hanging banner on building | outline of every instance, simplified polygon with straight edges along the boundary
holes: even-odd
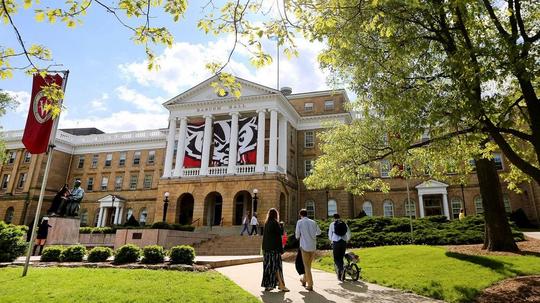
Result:
[[[55,84],[62,88],[63,78],[59,75],[46,75],[44,79],[40,74],[35,74],[33,78],[33,82],[31,100],[25,128],[22,141],[27,150],[32,154],[40,154],[46,152],[49,144],[50,136],[53,125],[53,120],[50,112],[45,109],[46,105],[51,103],[44,95],[41,87],[43,87]]]
[[[214,129],[213,140],[214,144],[212,160],[212,166],[221,166],[228,165],[229,161],[230,136],[231,132],[231,119],[227,120],[223,120],[214,122]]]
[[[237,164],[256,164],[257,148],[257,129],[258,131],[257,117],[249,117],[247,118],[239,119],[238,149],[238,154]]]
[[[191,124],[191,123],[187,125],[187,134],[185,151],[184,160],[184,167],[189,168],[193,168],[200,167],[201,163],[203,144],[204,124]]]

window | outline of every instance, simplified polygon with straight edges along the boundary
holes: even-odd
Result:
[[[140,163],[141,152],[139,151],[135,152],[134,151],[133,164],[134,165],[139,165]]]
[[[146,225],[147,217],[148,217],[148,213],[146,208],[145,208],[141,209],[141,210],[139,222],[141,226],[142,226]]]
[[[372,202],[370,201],[365,201],[362,206],[362,208],[364,212],[367,216],[372,217],[373,215],[373,209]]]
[[[496,153],[494,154],[493,155],[493,161],[495,162],[495,166],[497,170],[503,170],[504,168],[503,164],[502,155],[497,153]]]
[[[103,191],[107,190],[108,184],[108,182],[109,178],[105,176],[102,177],[101,186],[101,190]]]
[[[393,202],[390,200],[384,200],[383,205],[383,209],[384,217],[393,217],[394,215],[394,211]]]
[[[304,170],[305,174],[304,174],[307,178],[307,176],[311,175],[313,168],[314,161],[312,160],[304,160],[305,172]]]
[[[14,209],[13,207],[9,207],[6,211],[4,221],[6,222],[4,223],[10,224],[12,223],[14,215]]]
[[[306,208],[308,216],[308,218],[314,219],[315,217],[315,205],[314,201],[310,200],[306,201]]]
[[[305,132],[304,141],[304,147],[307,148],[313,148],[314,146],[314,131],[307,131]]]
[[[133,214],[133,210],[134,209],[130,208],[127,210],[126,217],[126,221],[130,220],[129,219]]]
[[[143,187],[146,189],[150,189],[152,186],[152,175],[150,174],[148,174],[144,176]]]
[[[88,225],[88,213],[87,209],[82,209],[80,212],[80,226],[84,226],[83,227]]]
[[[94,214],[94,227],[97,227],[98,223],[99,216],[100,210],[100,208],[96,209],[96,210]]]
[[[14,164],[16,157],[16,153],[15,151],[12,151],[8,152],[8,160],[7,164],[12,165],[10,164]]]
[[[137,189],[138,177],[137,175],[131,175],[130,178],[130,190],[135,190]]]
[[[338,213],[337,208],[337,203],[335,199],[330,199],[328,202],[328,217],[330,217],[337,213]]]
[[[24,163],[30,163],[31,159],[31,155],[30,152],[26,151],[24,154]]]
[[[508,194],[503,194],[503,201],[506,214],[507,213],[511,213],[512,211],[509,196]]]
[[[93,189],[94,182],[94,178],[93,177],[89,177],[88,180],[87,185],[87,189],[88,191],[92,191]]]
[[[381,160],[380,165],[380,175],[382,178],[386,178],[390,177],[390,169],[391,171],[390,162],[387,160]]]
[[[147,164],[153,165],[155,162],[155,153],[157,153],[153,150],[152,150],[148,152],[148,155]]]
[[[84,160],[85,160],[84,156],[79,156],[77,168],[82,169],[84,166]]]
[[[10,175],[9,174],[5,174],[4,176],[3,174],[1,187],[3,190],[7,189],[9,183],[10,177]]]
[[[453,197],[452,199],[451,197],[451,205],[452,217],[453,219],[457,219],[459,218],[459,214],[462,208],[462,201],[461,199],[457,197]]]
[[[105,167],[110,167],[112,163],[112,159],[113,155],[111,154],[107,154],[106,156],[105,163]]]
[[[119,166],[124,166],[126,162],[127,153],[125,152],[121,152],[119,156]]]
[[[414,200],[410,199],[405,199],[404,203],[405,207],[405,216],[408,217],[416,218],[416,205]]]
[[[325,112],[326,111],[330,111],[334,110],[334,101],[332,100],[326,100],[324,103]]]
[[[304,104],[304,110],[305,112],[309,112],[313,111],[314,107],[313,103],[309,102],[305,103]]]
[[[92,163],[91,168],[96,168],[98,164],[99,155],[98,154],[94,154],[92,158]]]
[[[484,211],[482,203],[482,197],[480,196],[476,196],[474,200],[475,207],[476,213],[477,214],[483,214]]]
[[[115,191],[119,191],[122,190],[123,180],[123,176],[116,176],[115,179]]]
[[[27,177],[27,173],[20,173],[19,178],[17,185],[18,190],[23,188]]]

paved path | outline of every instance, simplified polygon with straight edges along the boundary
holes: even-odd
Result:
[[[524,235],[527,237],[538,239],[540,240],[540,232],[524,232]]]
[[[291,292],[285,293],[275,290],[271,292],[265,292],[260,286],[262,278],[262,263],[254,263],[220,268],[215,269],[229,278],[247,291],[259,298],[264,302],[296,302],[321,303],[343,302],[382,303],[386,302],[393,303],[417,303],[440,302],[436,300],[364,282],[360,281],[356,282],[349,281],[343,282],[338,281],[336,275],[318,270],[312,270],[314,281],[314,291],[311,292],[304,289],[301,285],[293,263],[283,262],[286,287],[287,286]]]

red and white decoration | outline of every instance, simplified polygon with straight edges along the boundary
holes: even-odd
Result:
[[[187,124],[187,131],[185,151],[184,161],[183,166],[187,168],[193,168],[201,166],[202,153],[203,147],[204,124]]]

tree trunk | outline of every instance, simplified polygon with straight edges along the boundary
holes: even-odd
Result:
[[[484,249],[491,251],[508,251],[515,252],[519,250],[514,241],[509,223],[505,212],[501,187],[499,177],[493,160],[481,158],[476,160],[476,167],[484,211],[485,224]]]

